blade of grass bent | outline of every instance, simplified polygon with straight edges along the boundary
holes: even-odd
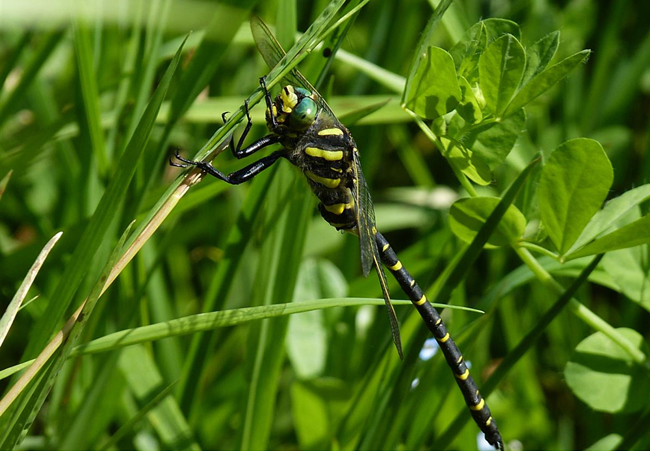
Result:
[[[59,232],[52,238],[48,242],[39,254],[36,260],[28,272],[21,285],[9,304],[6,311],[0,320],[0,348],[7,334],[20,307],[42,265],[50,252],[61,236],[63,232]]]
[[[72,351],[71,356],[107,352],[121,347],[178,336],[193,334],[218,328],[233,326],[267,318],[296,314],[321,309],[340,307],[357,307],[365,305],[384,306],[384,299],[370,298],[325,298],[297,303],[274,304],[269,306],[248,307],[230,310],[222,310],[192,315],[168,321],[116,332],[77,346]],[[5,378],[33,364],[33,359],[0,371],[0,380]],[[432,304],[437,308],[445,308],[462,310],[477,313],[484,313],[478,309],[453,305]],[[391,300],[397,306],[405,306],[412,305],[411,301],[405,300]],[[70,319],[76,321],[77,315]]]
[[[3,444],[10,444],[15,446],[28,429],[43,404],[53,385],[54,381],[71,351],[76,340],[87,321],[101,293],[105,280],[117,258],[131,227],[128,227],[106,264],[100,277],[87,300],[83,302],[72,319],[68,321],[64,330],[59,332],[62,338],[61,347],[55,358],[51,359],[47,377],[44,382],[39,384],[39,389],[29,396],[35,400],[30,400],[31,410],[28,414],[26,423],[18,422],[7,435]],[[10,405],[12,400],[16,398],[22,391],[21,387],[26,387],[38,370],[38,366],[34,365],[25,373],[0,402],[2,406],[0,412]],[[38,360],[45,362],[57,351],[57,346],[52,342],[39,356]],[[20,412],[20,416],[25,416],[25,412]]]

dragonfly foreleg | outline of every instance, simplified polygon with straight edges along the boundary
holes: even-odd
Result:
[[[235,185],[248,181],[263,171],[271,166],[281,157],[286,154],[282,151],[277,151],[239,170],[227,175],[222,173],[209,163],[207,162],[188,160],[183,158],[176,152],[175,157],[184,164],[169,162],[174,166],[184,168],[191,166],[195,166],[204,171],[208,174],[217,178],[230,184]]]

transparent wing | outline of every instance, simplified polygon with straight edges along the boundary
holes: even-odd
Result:
[[[360,245],[363,275],[367,277],[373,265],[376,269],[388,313],[390,325],[394,343],[402,360],[403,356],[400,334],[399,325],[394,308],[391,302],[386,276],[381,261],[375,238],[376,230],[374,208],[364,176],[361,167],[357,150],[355,149],[353,153],[354,159],[354,165],[355,183],[353,193],[356,208],[355,209]]]
[[[286,53],[269,28],[267,24],[259,17],[253,17],[250,22],[252,34],[258,50],[269,67],[273,69],[286,54]],[[330,113],[334,118],[335,116],[329,106],[319,93],[303,75],[298,70],[294,69],[284,77],[287,82],[292,85],[302,87],[315,94],[320,107]]]

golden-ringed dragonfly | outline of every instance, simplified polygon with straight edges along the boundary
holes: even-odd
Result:
[[[240,170],[227,175],[219,171],[208,162],[187,160],[175,154],[180,163],[169,162],[175,166],[185,168],[194,166],[219,179],[234,185],[248,181],[281,158],[287,159],[304,173],[311,188],[320,201],[318,208],[324,219],[338,230],[353,233],[359,237],[363,275],[367,277],[372,267],[376,268],[389,318],[394,343],[401,359],[402,351],[398,321],[390,299],[387,281],[381,262],[388,268],[412,302],[437,341],[441,349],[470,410],[472,416],[490,444],[498,449],[503,449],[503,441],[485,400],[481,396],[460,351],[450,336],[439,314],[427,299],[420,287],[399,260],[386,239],[376,228],[374,208],[361,167],[358,148],[348,129],[342,125],[319,93],[295,68],[285,78],[288,83],[274,100],[270,94],[262,76],[260,83],[266,102],[266,123],[271,133],[243,148],[243,143],[252,125],[247,102],[245,106],[247,125],[236,146],[230,140],[230,148],[236,159],[245,158],[270,145],[278,143],[284,147]],[[273,68],[286,54],[265,23],[260,18],[252,18],[251,26],[256,45],[268,65]]]

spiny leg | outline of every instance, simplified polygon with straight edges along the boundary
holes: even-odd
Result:
[[[236,185],[250,180],[264,170],[267,169],[281,157],[285,155],[284,151],[276,151],[269,155],[260,159],[248,166],[232,173],[227,175],[222,173],[207,162],[188,160],[183,158],[176,152],[175,157],[184,164],[176,163],[170,160],[170,164],[177,167],[186,168],[190,166],[195,166],[209,174],[232,185]]]
[[[266,77],[261,77],[259,81],[264,94],[266,104],[269,115],[269,117],[271,124],[271,130],[277,129],[278,125],[275,114],[273,108],[273,101],[271,96],[267,88],[265,80]]]
[[[280,136],[271,134],[263,137],[255,141],[248,146],[242,149],[244,141],[249,133],[252,126],[252,120],[250,116],[248,100],[245,100],[245,112],[247,119],[247,123],[243,132],[239,139],[236,148],[232,137],[229,144],[231,152],[237,159],[241,159],[247,157],[264,148],[273,144],[280,142]],[[227,112],[222,113],[222,121],[226,122],[225,116]]]
[[[473,418],[491,445],[500,450],[504,449],[503,442],[495,420],[492,418],[490,410],[485,401],[481,396],[475,382],[470,374],[460,351],[447,330],[438,312],[430,303],[414,279],[403,266],[383,235],[379,231],[376,235],[376,242],[383,262],[391,272],[418,311],[439,345],[453,374]]]

